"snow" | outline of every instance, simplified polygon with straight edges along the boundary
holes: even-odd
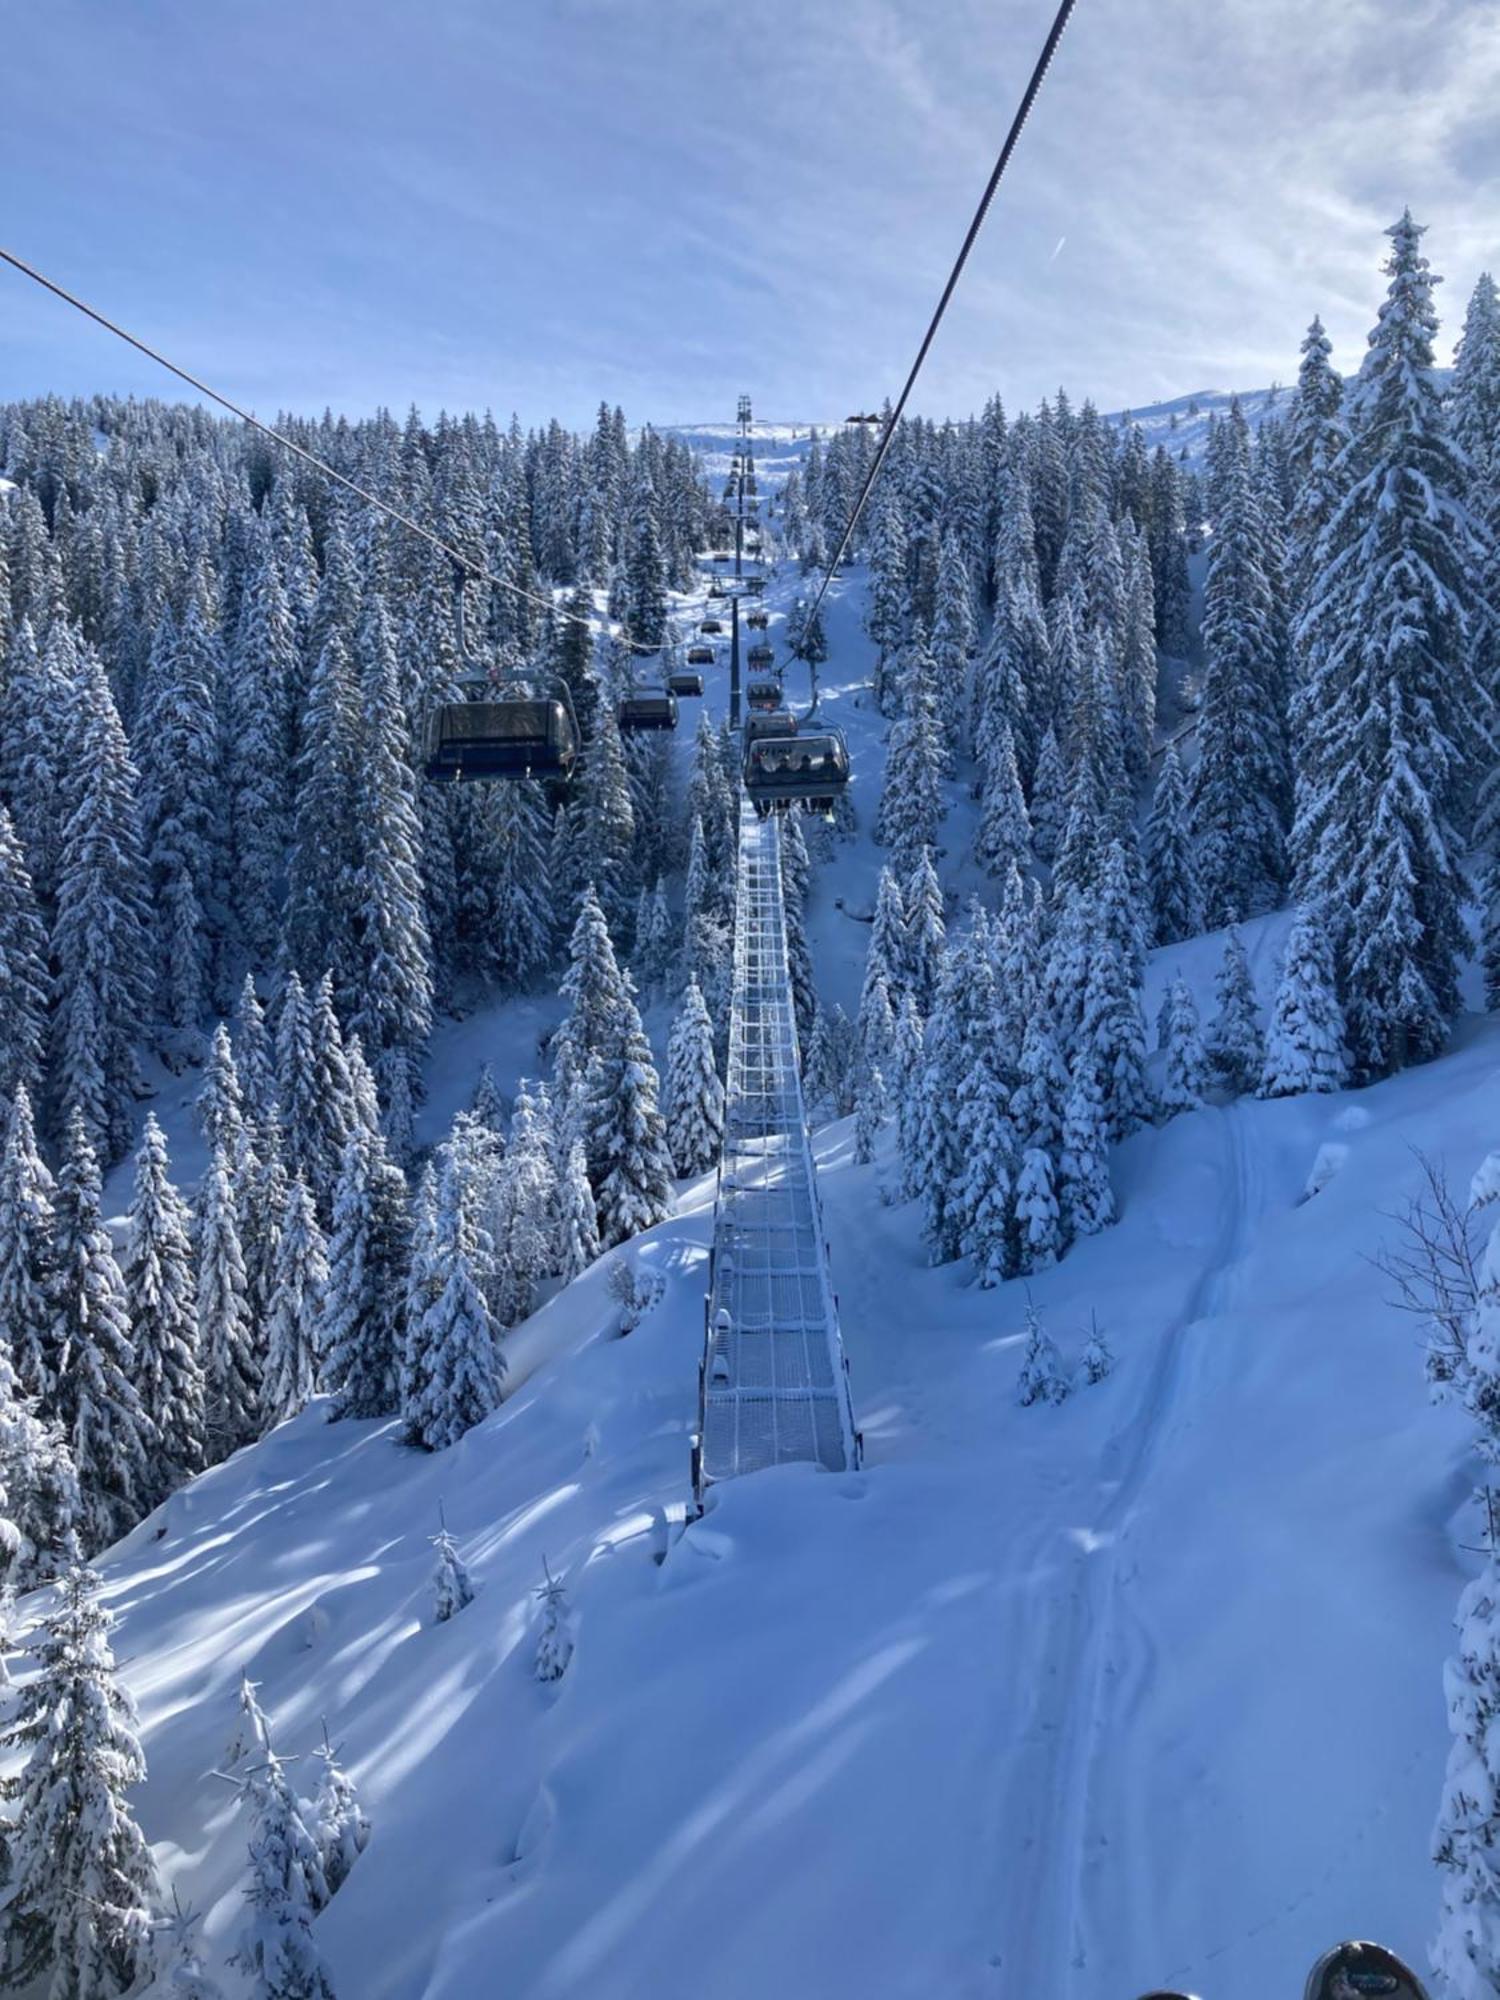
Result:
[[[138,1808],[167,1880],[204,1911],[207,1954],[218,1967],[241,1925],[247,1827],[215,1771],[233,1727],[240,1674],[258,1682],[279,1753],[308,1758],[326,1722],[374,1824],[370,1844],[314,1931],[343,2000],[573,2000],[762,2000],[770,1992],[832,2000],[1109,2000],[1173,1981],[1230,2000],[1291,1992],[1334,1937],[1375,1933],[1420,1963],[1438,1906],[1428,1846],[1447,1750],[1440,1674],[1469,1557],[1467,1423],[1425,1401],[1419,1343],[1372,1261],[1426,1152],[1462,1187],[1495,1143],[1500,1027],[1470,1017],[1446,1057],[1357,1094],[1211,1106],[1134,1137],[1113,1156],[1121,1221],[1029,1281],[978,1291],[966,1266],[927,1267],[916,1205],[885,1207],[890,1133],[870,1166],[853,1165],[853,1119],[817,1134],[824,1213],[867,1466],[857,1474],[786,1466],[717,1487],[706,1519],[685,1526],[713,1181],[701,1179],[631,1252],[664,1295],[623,1340],[603,1260],[507,1337],[507,1402],[456,1446],[430,1458],[399,1449],[394,1425],[325,1422],[317,1406],[177,1494],[102,1563],[151,1773]],[[815,872],[807,923],[824,1002],[856,1011],[879,859],[864,830]],[[504,1090],[529,1071],[552,1003],[525,999],[440,1031],[420,1136],[433,1139],[489,1059]],[[885,728],[870,702],[859,571],[831,587],[822,712],[849,732],[860,828],[873,824]],[[1027,1295],[1073,1368],[1097,1311],[1116,1368],[1059,1407],[1016,1405]],[[1222,933],[1152,955],[1146,1019],[1179,973],[1209,1018]],[[561,1683],[533,1678],[545,1564],[566,1588],[577,1650]],[[478,1591],[471,1606],[434,1626],[430,1587],[439,1502]],[[942,830],[950,903],[983,881],[967,854],[977,808],[958,795]],[[1289,917],[1241,926],[1263,1014]],[[1302,1199],[1311,1160],[1335,1142],[1344,1159],[1311,1203]],[[784,575],[770,597],[781,615],[798,580]],[[157,1106],[177,1146],[181,1104]]]

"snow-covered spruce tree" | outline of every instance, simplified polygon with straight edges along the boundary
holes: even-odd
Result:
[[[53,1088],[59,1105],[80,1108],[90,1138],[108,1164],[122,1156],[130,1141],[138,1068],[136,1049],[148,1008],[147,903],[134,765],[102,664],[85,648],[75,695],[81,711],[77,739],[78,796],[63,833],[52,949],[56,969]]]
[[[1438,1052],[1458,1003],[1457,968],[1465,943],[1457,837],[1464,829],[1477,770],[1492,728],[1492,698],[1474,679],[1475,583],[1488,558],[1481,527],[1463,504],[1464,469],[1448,435],[1433,365],[1433,281],[1409,212],[1391,229],[1390,287],[1361,370],[1345,401],[1351,437],[1338,468],[1344,491],[1319,543],[1310,600],[1296,633],[1307,676],[1297,704],[1298,795],[1293,844],[1298,896],[1340,914],[1333,940],[1355,1077],[1366,1079]]]
[[[434,1623],[446,1622],[474,1601],[475,1589],[452,1535],[440,1518],[440,1531],[431,1541],[436,1553],[432,1582],[434,1605]]]
[[[1079,1033],[1079,1051],[1092,1057],[1102,1086],[1109,1138],[1124,1139],[1154,1116],[1155,1105],[1146,1069],[1146,1037],[1138,981],[1134,979],[1115,940],[1107,935],[1097,939],[1089,961]]]
[[[622,937],[629,918],[635,885],[634,861],[637,830],[625,758],[613,708],[601,707],[598,724],[584,764],[581,786],[581,855],[585,881],[591,883],[613,938]]]
[[[218,708],[225,680],[222,651],[200,588],[193,588],[180,624],[167,609],[154,637],[134,735],[140,766],[140,819],[153,892],[152,958],[159,971],[159,1007],[174,1036],[167,1053],[178,1060],[195,1048],[199,1019],[210,991],[211,910],[219,867],[219,779]]]
[[[221,1021],[214,1032],[196,1105],[199,1126],[209,1151],[222,1150],[228,1160],[236,1159],[245,1124],[244,1099],[228,1027]]]
[[[122,1271],[134,1348],[134,1380],[146,1416],[154,1431],[145,1504],[153,1506],[203,1467],[205,1442],[205,1384],[197,1349],[197,1311],[189,1210],[170,1179],[166,1140],[153,1114],[148,1113],[136,1162]]]
[[[875,839],[891,849],[891,865],[903,878],[917,865],[921,852],[935,845],[946,807],[942,791],[943,749],[934,684],[935,668],[925,645],[912,646],[903,678],[903,714],[892,727],[882,795],[876,821]]]
[[[1066,823],[1067,782],[1064,764],[1053,727],[1049,722],[1042,735],[1033,780],[1030,807],[1033,852],[1042,865],[1051,865],[1058,853]]]
[[[236,1008],[231,1047],[236,1075],[241,1087],[243,1115],[255,1126],[259,1126],[279,1109],[275,1054],[264,1008],[259,998],[253,976],[247,973],[241,987]]]
[[[394,638],[381,596],[373,593],[366,607],[359,632],[360,700],[353,832],[356,860],[349,892],[356,912],[346,1011],[350,1033],[359,1035],[386,1110],[402,1104],[406,1115],[389,1135],[399,1154],[409,1143],[410,1079],[423,1051],[432,1024],[432,948],[421,883],[421,826],[406,745],[410,737],[401,699]]]
[[[348,1140],[334,1198],[318,1345],[333,1419],[387,1417],[397,1410],[403,1335],[404,1282],[409,1248],[406,1179],[392,1159],[383,1133],[359,1129]]]
[[[1173,980],[1167,994],[1165,1012],[1165,1075],[1160,1101],[1162,1112],[1168,1117],[1200,1107],[1209,1081],[1209,1068],[1197,1008],[1187,984],[1180,975]]]
[[[569,1013],[552,1040],[554,1090],[562,1116],[572,1117],[592,1061],[602,1050],[629,992],[613,949],[601,902],[591,885],[584,891],[569,944],[570,966],[561,983],[561,996],[569,1002]]]
[[[536,1679],[545,1684],[556,1683],[566,1673],[575,1649],[567,1598],[562,1580],[554,1577],[544,1563],[545,1580],[535,1593],[543,1608],[543,1618],[535,1655],[534,1670]]]
[[[889,866],[882,866],[879,877],[871,932],[866,956],[865,983],[878,977],[885,983],[893,1008],[898,1008],[906,989],[906,917],[900,884]]]
[[[1061,1138],[1063,1112],[1069,1088],[1068,1074],[1062,1063],[1045,1005],[1038,1004],[1029,1011],[1023,1036],[1016,1083],[1011,1096],[1010,1114],[1021,1149],[1041,1148],[1056,1160]]]
[[[905,914],[902,978],[905,989],[910,992],[924,1021],[933,1004],[946,934],[943,897],[930,848],[924,847],[907,881],[903,898]]]
[[[284,944],[289,963],[310,980],[331,965],[347,966],[348,952],[344,930],[350,884],[357,858],[353,848],[359,703],[350,649],[353,629],[330,631],[318,652],[300,722],[292,842],[287,864],[287,896],[284,914]]]
[[[1320,910],[1305,906],[1299,910],[1287,942],[1266,1039],[1266,1052],[1257,1094],[1268,1098],[1307,1092],[1332,1092],[1344,1087],[1348,1066],[1343,1015],[1337,996],[1331,950]]]
[[[267,1319],[265,1381],[262,1400],[265,1420],[273,1424],[298,1413],[316,1392],[320,1363],[319,1342],[328,1272],[326,1246],[307,1184],[297,1175],[290,1184],[283,1213]]]
[[[206,1969],[204,1949],[197,1933],[201,1914],[183,1908],[174,1894],[174,1909],[155,1918],[157,1976],[167,2000],[224,2000],[223,1989]]]
[[[1056,1262],[1062,1247],[1061,1211],[1055,1190],[1055,1172],[1051,1153],[1040,1146],[1030,1145],[1023,1150],[1015,1188],[1014,1215],[1018,1244],[1018,1270],[1029,1273],[1047,1269]]]
[[[1010,866],[1025,867],[1031,858],[1031,830],[1016,761],[1015,747],[1009,723],[1002,718],[987,732],[985,740],[985,774],[983,806],[974,841],[975,858],[991,875],[1003,875]]]
[[[1084,1380],[1088,1385],[1095,1385],[1109,1376],[1113,1369],[1114,1358],[1096,1312],[1091,1312],[1089,1333],[1081,1356],[1081,1367]]]
[[[1336,472],[1349,437],[1342,413],[1343,381],[1331,365],[1332,345],[1319,318],[1314,318],[1302,343],[1297,390],[1286,423],[1287,460],[1292,482],[1291,507],[1287,522],[1288,582],[1294,616],[1300,616],[1306,604],[1317,547],[1339,495],[1339,478]]]
[[[482,1286],[496,1326],[509,1327],[526,1318],[534,1308],[537,1284],[559,1267],[557,1140],[550,1098],[542,1086],[532,1087],[525,1078],[519,1085],[507,1153],[491,1173],[492,1195],[487,1209],[481,1199],[476,1210],[491,1238],[489,1259],[481,1258]]]
[[[0,1382],[0,1584],[19,1592],[30,1590],[52,1579],[76,1551],[82,1504],[76,1472],[61,1425],[36,1413],[36,1404],[16,1399],[11,1376]]]
[[[505,1365],[477,1276],[478,1239],[464,1189],[462,1155],[450,1140],[443,1150],[445,1155],[436,1193],[430,1244],[424,1246],[429,1297],[416,1333],[406,1344],[407,1366],[403,1372],[401,1412],[408,1441],[428,1450],[443,1450],[498,1408]]]
[[[1037,1309],[1029,1303],[1026,1310],[1026,1344],[1017,1386],[1017,1400],[1024,1408],[1042,1402],[1057,1406],[1067,1399],[1070,1384],[1055,1343],[1043,1327]]]
[[[157,1439],[135,1386],[135,1358],[125,1286],[100,1209],[102,1177],[80,1113],[75,1109],[68,1122],[56,1197],[56,1238],[61,1365],[52,1401],[69,1439],[83,1497],[82,1542],[91,1554],[129,1531],[146,1511],[152,1482],[150,1459]]]
[[[246,1976],[252,2000],[336,2000],[330,1976],[312,1938],[312,1918],[327,1902],[329,1893],[318,1849],[282,1763],[268,1741],[243,1781],[242,1796],[253,1818],[249,1852],[248,1914],[231,1962]]]
[[[1217,927],[1235,911],[1254,914],[1275,904],[1285,873],[1285,835],[1290,806],[1290,779],[1277,633],[1280,615],[1265,568],[1265,531],[1241,423],[1233,432],[1233,449],[1226,469],[1223,509],[1216,521],[1205,593],[1203,633],[1206,661],[1198,736],[1201,750],[1192,788],[1192,821],[1207,920]]]
[[[960,1249],[972,1260],[980,1289],[992,1288],[1016,1269],[1011,1195],[1019,1167],[1015,1134],[1009,1116],[1008,1093],[993,1059],[981,1046],[968,1063],[959,1084],[955,1139],[962,1166],[946,1200],[946,1212],[958,1232]]]
[[[8,1104],[20,1084],[35,1098],[43,1082],[49,982],[46,931],[19,840],[9,815],[0,803],[0,1103]]]
[[[3,1151],[0,1155],[0,1317],[21,1392],[51,1408],[63,1356],[58,1289],[55,1184],[37,1146],[29,1096],[24,1086],[18,1086],[11,1101]]]
[[[348,1138],[358,1122],[353,1085],[332,998],[331,979],[325,975],[310,996],[294,970],[285,983],[277,1032],[277,1069],[285,1170],[290,1174],[300,1172],[306,1180],[325,1228],[329,1222]]]
[[[897,1124],[898,1155],[902,1168],[895,1193],[900,1200],[914,1199],[920,1191],[920,1160],[923,1125],[924,1030],[912,996],[906,994],[897,1021],[892,1060]]]
[[[1496,1884],[1493,1854],[1500,1813],[1500,1789],[1490,1748],[1500,1714],[1500,1565],[1492,1548],[1480,1573],[1465,1587],[1457,1610],[1458,1648],[1444,1670],[1444,1692],[1452,1738],[1440,1809],[1433,1837],[1433,1857],[1442,1875],[1442,1897],[1438,1933],[1431,1950],[1431,1965],[1455,2000],[1492,2000],[1500,1990],[1500,1891]]]
[[[319,1767],[317,1787],[313,1798],[311,1832],[317,1849],[330,1899],[340,1889],[369,1840],[372,1829],[353,1782],[339,1762],[338,1753],[325,1729],[323,1741],[315,1752]]]
[[[204,1377],[206,1458],[215,1464],[260,1435],[263,1362],[250,1308],[249,1290],[231,1182],[230,1164],[221,1150],[215,1151],[198,1189],[196,1216],[197,1306],[197,1350]]]
[[[93,1572],[76,1562],[65,1572],[34,1648],[36,1673],[19,1691],[0,1737],[0,1746],[21,1760],[0,1788],[12,1815],[0,1826],[7,1862],[7,1901],[0,1915],[0,1942],[7,1985],[37,1989],[49,1974],[48,2000],[103,2000],[132,1991],[151,1971],[151,1911],[158,1892],[152,1857],[125,1795],[147,1776],[131,1702],[117,1681],[109,1637],[111,1622]]]
[[[1153,916],[1153,942],[1159,946],[1179,942],[1202,930],[1202,893],[1196,854],[1189,831],[1186,786],[1175,744],[1168,744],[1157,775],[1145,839],[1145,859]]]
[[[558,1274],[566,1283],[582,1274],[597,1258],[600,1250],[596,1207],[588,1174],[586,1156],[581,1142],[575,1138],[570,1145],[563,1172],[558,1180]]]
[[[1212,1072],[1217,1082],[1235,1097],[1255,1090],[1265,1061],[1265,1048],[1258,1020],[1254,983],[1239,932],[1231,924],[1215,985],[1217,1009],[1204,1042]]]
[[[280,562],[267,533],[257,535],[252,572],[241,600],[225,690],[229,719],[227,758],[232,854],[233,905],[241,934],[256,963],[267,966],[274,954],[278,924],[278,892],[288,835],[294,711],[300,677],[300,655],[295,617],[282,579]]]
[[[890,1062],[895,1036],[895,1016],[886,982],[878,976],[870,977],[867,962],[867,972],[855,1027],[858,1075],[863,1080],[874,1068],[883,1068]]]
[[[665,1101],[667,1144],[678,1176],[702,1173],[717,1161],[724,1131],[724,1091],[715,1062],[713,1027],[696,982],[689,980],[668,1044]]]
[[[1065,1236],[1070,1239],[1099,1232],[1115,1220],[1115,1205],[1108,1167],[1108,1120],[1096,1056],[1085,1049],[1075,1061],[1063,1116],[1057,1188]]]
[[[876,1140],[887,1115],[888,1103],[883,1073],[878,1063],[872,1063],[865,1069],[860,1086],[856,1114],[854,1159],[856,1164],[864,1165],[873,1162]]]

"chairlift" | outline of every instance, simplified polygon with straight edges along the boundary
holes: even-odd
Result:
[[[701,620],[699,630],[704,636],[720,636],[724,630],[723,622],[716,616],[708,616]]]
[[[752,670],[771,667],[775,659],[774,649],[769,643],[759,642],[747,648],[747,663]]]
[[[765,579],[763,575],[753,574],[742,579],[744,591],[749,595],[758,596],[764,593],[765,587]]]
[[[710,599],[724,599],[728,594],[720,580],[716,577],[711,583],[707,594]]]
[[[462,682],[470,692],[466,699],[435,704],[423,726],[422,756],[424,775],[429,781],[440,783],[538,779],[565,783],[573,773],[581,742],[576,712],[565,680],[549,678],[542,694],[496,687],[467,645],[463,597],[467,573],[456,564],[453,572],[455,633],[458,653],[469,669]]]
[[[799,806],[806,813],[828,816],[849,785],[850,767],[847,746],[841,731],[831,730],[750,740],[744,753],[743,778],[745,789],[761,818]]]
[[[746,698],[749,709],[769,712],[780,708],[782,704],[782,690],[780,681],[773,678],[752,678],[747,685]]]
[[[684,670],[676,670],[669,675],[667,685],[669,694],[674,697],[702,697],[704,690],[704,681],[701,672]]]
[[[673,693],[666,689],[646,689],[630,694],[619,702],[616,714],[617,725],[622,734],[676,729],[678,721],[677,704]]]
[[[764,630],[768,628],[769,613],[763,608],[757,607],[752,609],[747,613],[746,622],[749,628],[755,630]]]
[[[714,663],[714,650],[710,645],[694,644],[687,649],[686,659],[689,667],[710,666]]]

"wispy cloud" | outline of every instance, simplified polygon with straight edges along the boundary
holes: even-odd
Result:
[[[103,11],[87,0],[56,0],[7,24],[7,55],[18,78],[0,134],[9,239],[263,406],[477,403],[586,420],[601,393],[643,416],[704,415],[748,387],[764,410],[808,414],[878,399],[899,382],[1044,31],[1047,0],[846,0],[838,8],[784,0],[549,0],[454,0],[419,10],[400,0],[262,0],[252,15],[163,0]],[[1427,223],[1451,335],[1477,270],[1500,259],[1500,0],[1151,0],[1094,0],[1078,13],[940,339],[918,400],[933,413],[967,411],[998,386],[1013,407],[1065,382],[1105,404],[1291,375],[1305,322],[1321,311],[1345,365],[1356,364],[1380,294],[1381,231],[1406,202]],[[124,351],[0,279],[0,370],[9,391],[164,387]]]

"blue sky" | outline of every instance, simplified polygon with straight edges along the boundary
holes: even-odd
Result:
[[[256,409],[470,408],[584,422],[601,396],[657,422],[727,419],[743,387],[766,418],[831,418],[896,391],[1051,13],[1048,0],[269,0],[51,0],[7,9],[0,163],[4,242]],[[1198,389],[1290,379],[1306,320],[1321,311],[1344,364],[1356,363],[1380,293],[1381,229],[1410,201],[1444,285],[1445,345],[1478,270],[1500,265],[1500,0],[1080,0],[1074,23],[940,339],[916,402],[931,414],[968,412],[996,387],[1014,407],[1062,383],[1110,408]],[[168,378],[0,268],[0,397],[52,390],[174,393]]]

